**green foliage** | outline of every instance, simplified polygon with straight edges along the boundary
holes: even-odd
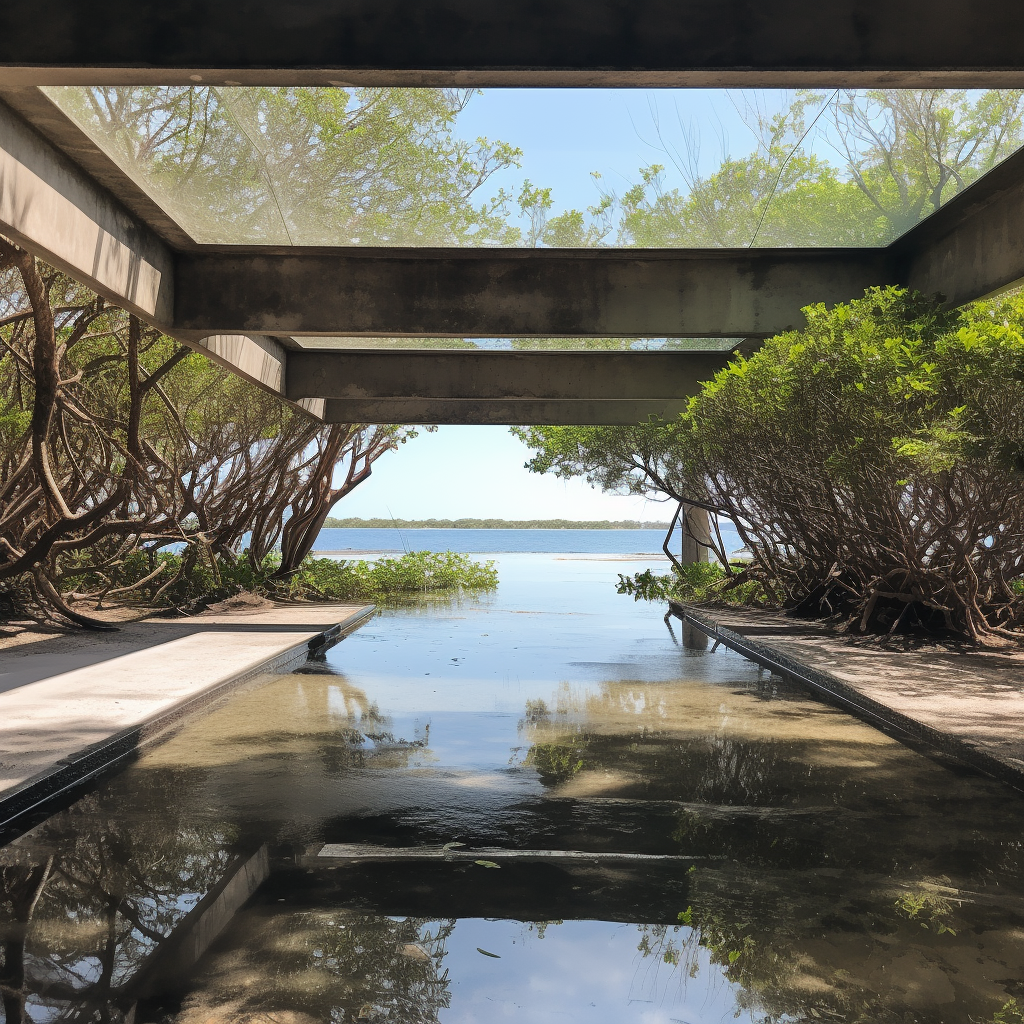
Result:
[[[685,485],[678,473],[677,445],[685,427],[680,423],[655,423],[633,426],[537,426],[512,428],[512,432],[536,452],[525,467],[536,473],[550,473],[561,478],[583,477],[590,484],[610,492],[638,494],[655,497],[678,496]]]
[[[894,906],[898,913],[919,924],[922,929],[934,931],[938,935],[948,934],[956,937],[957,932],[952,926],[952,905],[949,900],[933,892],[924,889],[901,894],[895,901]]]
[[[554,785],[568,781],[585,768],[585,762],[582,755],[586,752],[587,746],[586,740],[578,736],[564,742],[542,742],[533,744],[524,763],[535,768],[545,784]]]
[[[298,570],[284,578],[275,575],[281,556],[273,554],[257,565],[246,553],[234,560],[211,556],[209,552],[192,546],[181,553],[131,551],[119,564],[96,569],[89,551],[63,559],[61,567],[64,578],[74,589],[102,593],[132,586],[132,600],[182,608],[223,599],[244,592],[280,599],[395,602],[421,595],[447,595],[488,590],[497,586],[497,572],[492,561],[481,563],[461,553],[412,552],[393,559],[338,561],[334,559],[307,557]],[[160,569],[151,582],[139,588],[138,583]]]
[[[993,1016],[991,1020],[991,1024],[1019,1024],[1019,1022],[1024,1022],[1024,1005],[1020,1004],[1015,997],[1011,997],[1004,1004]]]
[[[338,561],[328,558],[308,558],[291,580],[331,600],[393,600],[421,594],[446,594],[494,589],[499,579],[493,561],[479,562],[464,554],[449,551],[441,553],[420,551],[408,553],[396,558],[382,558],[373,562],[358,560]]]
[[[396,88],[216,87],[204,86],[61,87],[47,90],[52,99],[91,133],[99,137],[155,193],[161,203],[198,241],[326,245],[520,244],[522,233],[505,222],[512,196],[500,189],[490,199],[481,199],[478,192],[493,172],[518,165],[522,152],[507,143],[480,138],[470,142],[459,138],[455,122],[475,90]]]
[[[686,604],[702,604],[720,602],[737,605],[763,605],[771,602],[771,597],[758,580],[739,581],[717,562],[682,563],[681,568],[673,566],[669,573],[659,576],[649,569],[630,577],[620,574],[616,590],[618,594],[631,596],[637,601],[661,602],[671,600]]]
[[[758,143],[752,153],[738,157],[726,155],[710,174],[699,174],[699,141],[685,138],[681,145],[663,138],[656,118],[653,127],[661,149],[672,158],[672,166],[654,163],[638,168],[635,180],[621,193],[606,188],[600,174],[593,175],[600,199],[586,210],[574,209],[547,220],[553,205],[551,191],[527,184],[519,203],[531,226],[525,234],[532,244],[565,245],[613,244],[660,247],[883,245],[904,232],[1016,149],[1023,136],[1024,99],[1020,90],[895,90],[840,91],[831,95],[801,90],[787,108],[771,113],[755,102],[739,111]],[[821,151],[838,154],[838,163],[822,158]]]
[[[1024,523],[1020,511],[1024,480],[1024,303],[1018,298],[952,311],[896,288],[869,289],[863,298],[828,309],[821,304],[804,309],[808,327],[770,339],[751,358],[734,360],[692,399],[684,421],[690,430],[677,451],[692,478],[704,481],[704,497],[742,523],[761,578],[781,587],[793,604],[811,597],[825,610],[855,606],[865,626],[893,600],[940,611],[945,623],[975,639],[1016,620],[1020,602],[1010,582],[1020,575],[1019,555],[1024,545]],[[879,624],[893,627],[899,611]]]

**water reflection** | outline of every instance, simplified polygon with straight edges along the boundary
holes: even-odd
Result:
[[[193,907],[221,880],[232,857],[231,828],[195,820],[181,813],[177,784],[171,792],[160,793],[159,785],[146,794],[163,812],[146,818],[122,816],[117,794],[103,791],[85,797],[73,807],[43,824],[24,840],[0,852],[0,933],[3,943],[3,1005],[7,1024],[25,1020],[120,1019],[137,997],[133,983],[142,965],[150,962]]]
[[[484,602],[412,615],[390,612],[331,652],[327,663],[237,694],[92,793],[0,851],[3,1020],[202,1021],[408,1021],[873,1021],[923,1024],[1010,1021],[1024,993],[1023,813],[1019,795],[965,770],[944,767],[730,654],[676,647],[656,612],[607,599],[597,568],[558,565],[542,592],[548,615],[528,617],[515,586]],[[413,847],[454,843],[516,851],[578,851],[588,859],[337,861],[318,856],[324,843]],[[631,861],[601,859],[622,852],[678,859]]]

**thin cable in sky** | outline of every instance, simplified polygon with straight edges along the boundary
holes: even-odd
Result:
[[[794,145],[783,162],[779,172],[763,208],[762,213],[748,247],[752,247],[760,230],[771,202],[773,198],[785,169],[794,153],[798,150],[822,114],[839,95],[841,89],[837,88],[829,99],[821,108],[800,138]]]

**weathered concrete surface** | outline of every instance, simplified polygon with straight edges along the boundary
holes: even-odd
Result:
[[[344,84],[426,86],[562,86],[837,87],[1014,87],[1022,85],[1020,40],[1024,31],[1024,13],[1016,0],[991,0],[962,4],[947,0],[775,0],[770,4],[698,0],[547,0],[345,0],[249,0],[242,9],[218,0],[167,0],[159,4],[125,4],[116,0],[49,0],[43,5],[25,0],[7,0],[0,10],[0,63],[5,81],[28,83],[157,84]]]
[[[656,249],[332,248],[261,246],[204,247],[199,251],[179,253],[176,261],[174,330],[218,334],[509,337],[728,337],[774,334],[803,324],[802,307],[810,303],[847,301],[869,286],[895,282],[885,249]]]
[[[289,355],[288,392],[291,398],[319,397],[352,400],[383,398],[487,400],[558,400],[673,399],[695,393],[701,381],[709,380],[727,363],[728,352],[504,351],[424,351],[380,350],[371,352],[294,352]]]
[[[333,641],[368,620],[374,608],[333,607],[332,622],[308,622],[329,607],[286,606],[253,611],[212,613],[204,623],[196,616],[185,635],[174,635],[182,627],[173,620],[150,625],[148,630],[128,630],[122,642],[86,652],[52,650],[34,654],[40,645],[25,645],[0,655],[0,666],[16,666],[0,697],[0,824],[94,774],[147,743],[234,686],[266,674],[290,671],[306,660],[310,651]],[[24,677],[78,659],[87,663],[59,673],[28,680]],[[120,654],[125,646],[136,649]]]
[[[171,252],[155,235],[77,167],[69,158],[52,147],[8,107],[0,102],[0,232],[116,303],[157,324],[169,326],[173,312],[173,260]]]
[[[776,671],[780,671],[833,698],[861,716],[895,728],[927,742],[973,766],[1024,790],[1024,652],[987,650],[898,638],[881,639],[846,635],[824,624],[756,611],[736,609],[704,609],[672,604],[673,613],[727,646]]]
[[[138,622],[120,624],[117,632],[77,632],[67,635],[37,634],[37,639],[0,649],[0,693],[61,673],[96,664],[199,632],[289,632],[302,631],[325,635],[325,640],[344,635],[361,625],[373,611],[373,606],[326,604],[280,604],[264,607],[202,613],[192,617],[151,618]]]
[[[891,247],[900,282],[927,295],[941,294],[950,306],[957,306],[1013,285],[1024,279],[1024,235],[1019,228],[1024,218],[1024,151],[1018,151],[976,181],[948,203],[897,240]]]
[[[141,217],[94,180],[4,102],[0,102],[0,232],[117,304],[128,309],[173,336],[175,257],[160,233],[167,235],[167,217],[152,203],[141,203]],[[202,351],[222,365],[274,394],[283,394],[285,379],[284,349],[272,338],[220,335],[204,338],[185,332],[177,339]],[[36,102],[25,104],[31,117],[40,119],[43,129],[68,119],[37,90],[31,90]],[[60,140],[75,157],[83,146],[90,151],[96,148],[78,128],[65,124]],[[112,169],[104,176],[134,201],[138,190],[127,176]],[[323,406],[305,404],[306,411],[320,417]],[[186,236],[180,230],[169,234],[179,245]]]
[[[690,395],[684,394],[674,398],[644,399],[465,399],[374,398],[302,400],[320,402],[324,405],[323,418],[328,423],[432,424],[559,425],[632,425],[649,422],[652,417],[663,420],[673,420],[686,410]]]

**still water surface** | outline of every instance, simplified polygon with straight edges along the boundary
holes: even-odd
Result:
[[[305,670],[238,693],[92,792],[1,850],[5,1020],[162,1021],[180,1024],[349,1022],[644,1022],[990,1022],[1013,995],[1024,1005],[1024,806],[1019,795],[971,772],[938,763],[721,650],[668,631],[658,609],[614,595],[614,577],[653,563],[593,557],[512,554],[499,556],[499,593],[459,604],[387,611]],[[326,857],[325,843],[387,849],[375,860]],[[401,861],[387,855],[454,844],[446,856]],[[245,905],[237,892],[249,872],[253,885],[269,874]],[[227,924],[209,949],[194,936]],[[531,852],[578,853],[586,857],[506,857]]]
[[[337,528],[320,530],[315,549],[343,555],[346,550],[400,552],[404,550],[476,553],[661,553],[665,530],[507,529],[455,529]]]

